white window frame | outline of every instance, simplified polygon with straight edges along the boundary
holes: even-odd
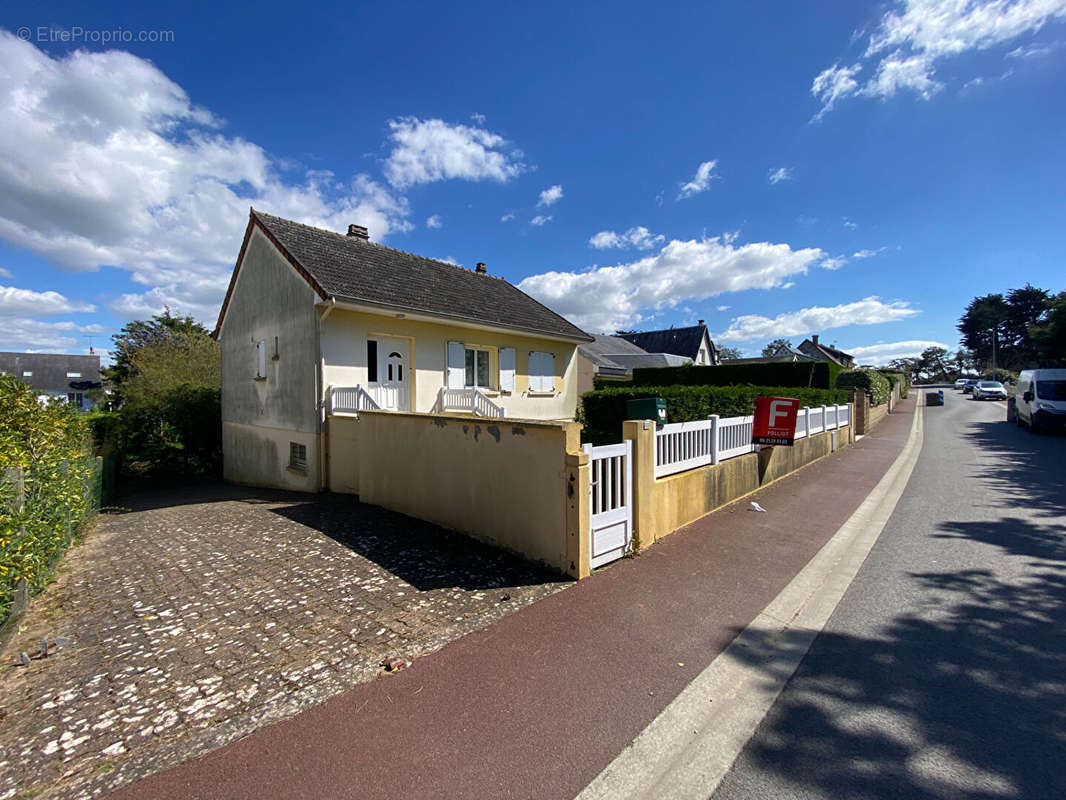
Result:
[[[493,389],[492,382],[492,352],[487,348],[474,345],[464,345],[464,388]],[[480,355],[484,357],[487,361],[485,372],[487,383],[485,386],[478,383],[478,363]],[[472,375],[473,373],[473,383],[468,383],[466,377],[466,358],[468,352],[474,354]]]
[[[256,380],[266,380],[267,376],[266,371],[266,339],[260,340],[256,343]]]
[[[82,373],[78,372],[67,372],[66,375],[67,378],[80,378],[82,377]]]
[[[529,387],[528,394],[533,395],[555,395],[555,353],[539,351],[530,351],[528,371]]]

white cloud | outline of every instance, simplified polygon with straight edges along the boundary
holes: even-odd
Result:
[[[920,312],[909,307],[909,303],[901,301],[885,303],[874,295],[855,302],[829,307],[811,307],[769,318],[761,315],[743,315],[732,320],[729,329],[711,337],[717,341],[745,341],[805,335],[817,331],[851,325],[864,325],[882,323],[904,319]]]
[[[487,119],[485,115],[480,113],[475,112],[470,115],[470,117],[477,125],[482,126],[484,125]]]
[[[225,290],[251,204],[273,213],[334,230],[344,230],[349,222],[365,224],[376,239],[410,228],[408,202],[364,174],[342,182],[326,171],[293,173],[291,165],[268,155],[260,146],[241,138],[220,135],[215,117],[192,104],[185,91],[149,62],[125,52],[75,52],[56,58],[0,30],[0,236],[13,245],[30,249],[65,269],[90,272],[104,266],[126,269],[135,283],[146,287],[144,295],[127,295],[116,301],[116,308],[157,307],[165,299],[173,309],[212,323]]]
[[[384,174],[392,185],[401,189],[414,185],[452,179],[459,179],[471,181],[490,180],[504,183],[526,171],[520,152],[507,149],[508,143],[502,136],[482,128],[459,124],[451,124],[439,119],[424,120],[414,117],[406,117],[388,122],[391,131],[390,138],[393,148],[384,165]]]
[[[6,321],[0,331],[0,349],[15,351],[70,353],[81,352],[87,345],[83,337],[87,335],[98,335],[108,332],[106,328],[97,324],[82,325],[71,321],[48,322],[27,318],[13,318]]]
[[[61,294],[54,291],[39,292],[14,287],[0,286],[0,316],[37,315],[51,315],[95,311],[95,305],[71,300]]]
[[[650,249],[661,244],[665,241],[665,237],[661,235],[654,235],[645,226],[635,226],[622,233],[611,231],[601,231],[589,238],[589,245],[597,249],[622,248],[632,247],[639,249]]]
[[[834,271],[839,269],[846,265],[848,260],[845,256],[826,257],[819,265],[824,269]]]
[[[928,56],[918,55],[904,57],[899,50],[882,60],[874,77],[865,85],[860,93],[865,96],[885,98],[891,97],[901,90],[906,89],[913,91],[924,99],[927,99],[944,87],[932,78],[933,72],[932,61]]]
[[[838,64],[834,64],[817,75],[812,82],[811,93],[817,97],[823,106],[814,119],[819,119],[834,107],[837,100],[852,95],[857,91],[859,85],[854,76],[863,68],[860,64],[855,64],[850,67],[842,67]]]
[[[520,288],[588,331],[603,332],[636,325],[663,309],[721,294],[755,288],[768,289],[785,287],[791,277],[802,274],[826,254],[816,248],[793,250],[788,244],[752,243],[738,246],[719,237],[682,241],[672,240],[657,253],[634,262],[615,266],[597,267],[584,271],[553,271],[528,277],[519,284]]]
[[[509,212],[500,217],[500,223],[505,223],[514,220],[516,216],[514,212]]]
[[[792,169],[787,167],[779,167],[769,170],[768,175],[768,179],[771,184],[776,184],[780,182],[793,179]]]
[[[1005,54],[1008,58],[1021,59],[1039,58],[1049,55],[1062,47],[1062,42],[1053,42],[1048,44],[1023,46],[1017,48]]]
[[[550,187],[540,192],[537,207],[550,207],[561,199],[564,195],[562,186],[557,184]]]
[[[949,345],[935,341],[913,340],[907,340],[890,343],[881,343],[873,345],[843,348],[845,352],[853,355],[857,363],[882,366],[895,359],[917,357],[926,349],[930,347],[941,347],[948,349]]]
[[[0,267],[0,277],[10,279],[14,279],[14,274],[5,268]]]
[[[695,175],[692,180],[681,185],[680,192],[678,199],[684,199],[707,190],[714,177],[713,173],[717,165],[717,160],[702,162],[698,167]]]
[[[877,256],[885,252],[888,248],[884,246],[875,250],[869,249],[862,249],[857,251],[852,254],[851,258],[861,260]]]
[[[843,217],[843,223],[844,227],[853,230],[859,228],[858,224],[854,222],[848,217]]]
[[[727,305],[720,305],[716,306],[716,311],[723,312],[729,310],[731,306]]]
[[[544,225],[551,221],[554,218],[550,215],[537,215],[531,219],[531,225],[540,227]]]
[[[442,220],[440,216],[435,214],[426,219],[426,224],[427,228],[435,229],[439,229],[443,227]]]
[[[851,96],[885,98],[893,96],[902,90],[910,90],[927,100],[943,86],[933,79],[935,63],[969,52],[982,50],[1007,43],[1025,34],[1038,31],[1050,21],[1066,17],[1066,0],[898,0],[894,9],[884,14],[868,40],[862,59],[851,67],[842,68],[835,64],[814,78],[811,91],[823,106],[814,119],[820,119],[839,99]],[[877,64],[874,77],[860,88],[855,76],[862,68],[862,60]],[[1022,47],[1010,52],[1023,57],[1027,54]],[[1033,55],[1037,55],[1042,48],[1033,48]]]
[[[442,258],[436,258],[435,260],[454,265],[459,266],[459,262],[452,256],[447,256]]]

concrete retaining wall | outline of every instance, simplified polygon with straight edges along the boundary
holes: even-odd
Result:
[[[589,574],[588,535],[588,456],[580,451],[580,424],[474,419],[469,417],[388,412],[362,412],[358,415],[329,416],[328,486],[334,491],[358,494],[361,501],[380,506],[474,536],[579,578]]]
[[[634,459],[634,524],[637,547],[643,548],[714,510],[853,442],[853,429],[849,426],[798,440],[792,447],[768,447],[759,451],[658,479],[654,479],[654,426],[641,421],[628,421],[623,424],[623,437],[633,441]]]

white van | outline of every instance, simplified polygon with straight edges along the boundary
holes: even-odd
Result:
[[[1066,369],[1039,369],[1021,371],[1015,390],[1016,421],[1020,425],[1029,425],[1033,431],[1038,432],[1055,428],[1066,428]]]

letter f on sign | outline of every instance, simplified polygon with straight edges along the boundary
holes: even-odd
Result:
[[[787,401],[775,400],[770,403],[770,414],[769,427],[773,428],[777,427],[776,418],[781,417],[788,418],[788,410],[791,406],[791,402]]]

